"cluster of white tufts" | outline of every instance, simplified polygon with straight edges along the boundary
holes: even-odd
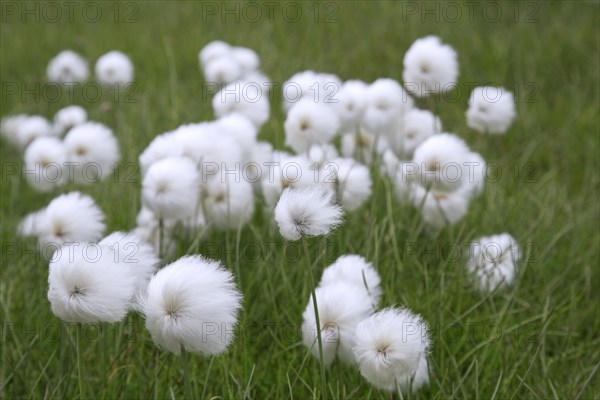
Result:
[[[508,233],[500,234],[487,237],[482,237],[472,242],[469,249],[469,257],[467,263],[467,269],[472,275],[476,287],[480,290],[486,292],[509,286],[513,283],[516,275],[518,261],[521,259],[521,251],[515,239]]]
[[[46,72],[48,81],[61,84],[69,85],[73,85],[86,82],[89,77],[89,69],[87,61],[80,55],[70,50],[63,50],[49,62]],[[121,52],[113,50],[99,57],[94,68],[97,81],[101,84],[109,86],[116,85],[123,87],[133,81],[134,75],[134,70],[133,65],[128,56]]]
[[[32,188],[38,191],[47,192],[68,182],[87,184],[94,183],[107,178],[111,174],[115,164],[120,158],[119,145],[111,129],[100,123],[87,120],[87,112],[80,106],[72,105],[61,109],[56,113],[52,123],[42,116],[19,115],[6,117],[2,120],[1,129],[2,135],[10,142],[23,151],[25,177]]]
[[[374,266],[359,255],[344,255],[325,269],[318,287],[315,291],[322,340],[323,358],[322,363],[329,368],[336,358],[344,363],[358,366],[363,376],[372,384],[382,389],[392,391],[396,390],[396,383],[402,391],[416,390],[429,381],[428,363],[426,357],[430,347],[427,329],[427,324],[418,316],[405,309],[385,309],[376,313],[382,294],[381,279]],[[303,342],[315,358],[320,359],[318,344],[317,326],[312,296],[303,314],[303,322],[302,326]]]

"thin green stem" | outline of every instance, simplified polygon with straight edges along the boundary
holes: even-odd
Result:
[[[317,300],[315,287],[316,288],[315,282],[312,270],[312,266],[310,261],[310,257],[307,244],[305,239],[302,239],[306,260],[306,267],[310,278],[311,288],[311,293],[313,304],[313,308],[315,317],[317,336],[319,354],[321,378],[322,390],[322,398],[327,398],[327,388],[325,368],[323,353],[323,346]]]
[[[189,370],[188,355],[183,344],[181,344],[181,354],[184,372],[184,381],[186,393],[186,398],[192,399],[194,398],[192,388],[191,382],[189,376]]]
[[[83,373],[82,369],[81,352],[80,345],[82,330],[82,325],[78,322],[76,329],[76,350],[77,364],[78,374],[79,396],[80,399],[84,399]]]

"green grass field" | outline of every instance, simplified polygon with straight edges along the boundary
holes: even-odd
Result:
[[[383,305],[407,306],[424,317],[432,329],[431,384],[413,397],[425,399],[600,398],[599,233],[599,44],[600,8],[598,2],[500,3],[501,16],[476,1],[471,12],[458,1],[460,15],[442,3],[421,4],[412,2],[274,3],[271,15],[262,3],[262,17],[242,5],[180,2],[94,3],[102,15],[81,3],[70,16],[64,2],[56,2],[61,17],[41,3],[2,2],[1,46],[2,116],[19,113],[39,114],[51,118],[58,109],[72,103],[83,105],[91,119],[109,125],[118,137],[122,158],[119,174],[93,186],[65,186],[59,191],[79,190],[93,196],[106,214],[109,231],[132,229],[141,203],[137,157],[153,137],[184,123],[212,119],[211,95],[205,91],[196,56],[203,45],[214,39],[252,48],[260,55],[263,69],[274,82],[282,82],[298,71],[312,69],[370,82],[381,76],[401,80],[403,55],[415,38],[435,33],[459,53],[460,82],[450,97],[426,104],[439,115],[446,130],[457,133],[501,173],[494,182],[488,181],[483,197],[473,201],[466,219],[438,233],[421,229],[419,212],[397,202],[388,180],[374,179],[374,196],[330,237],[311,239],[310,246],[317,274],[340,255],[357,252],[373,262],[383,278]],[[211,359],[193,355],[190,368],[197,398],[305,399],[321,396],[319,366],[301,344],[300,323],[310,292],[300,245],[284,243],[269,215],[257,212],[251,224],[236,232],[211,232],[194,250],[222,261],[233,271],[245,298],[234,343],[226,354]],[[35,240],[19,240],[15,231],[21,217],[44,206],[60,192],[36,193],[20,175],[22,155],[2,139],[0,314],[0,398],[74,398],[79,396],[73,329],[52,314],[47,297],[48,264],[35,250]],[[180,398],[184,396],[181,359],[163,352],[156,364],[155,347],[140,315],[131,313],[122,324],[86,327],[82,352],[87,396],[95,398]],[[92,61],[113,48],[129,54],[135,65],[137,91],[117,95],[104,91],[98,100],[92,90],[56,93],[45,87],[45,66],[59,51],[70,48]],[[514,288],[484,296],[469,285],[464,265],[467,246],[473,238],[507,231],[519,241],[525,252]],[[505,136],[483,136],[467,129],[464,115],[470,83],[503,85],[516,93],[517,119]],[[329,398],[385,398],[389,395],[370,386],[355,368],[337,363],[328,371]],[[258,136],[283,149],[283,116],[279,90],[275,88],[269,121]],[[189,250],[190,241],[179,240],[178,256]]]

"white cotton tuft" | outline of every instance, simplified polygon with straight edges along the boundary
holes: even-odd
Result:
[[[340,120],[341,125],[340,130],[343,133],[355,133],[361,123],[363,115],[367,106],[367,99],[368,85],[362,81],[356,80],[350,80],[343,83],[339,91],[335,96],[337,102],[331,103],[336,111]]]
[[[76,105],[71,105],[61,109],[55,114],[54,119],[54,123],[53,127],[55,134],[62,135],[74,126],[82,124],[87,121],[87,113],[83,107]]]
[[[18,235],[22,237],[38,236],[39,232],[39,228],[40,218],[43,215],[44,209],[38,211],[27,214],[20,222],[18,226],[17,231]]]
[[[233,339],[233,334],[242,297],[236,288],[232,274],[215,261],[205,259],[199,256],[186,256],[161,269],[150,281],[147,296],[144,302],[143,310],[146,320],[146,326],[156,344],[160,347],[175,354],[179,354],[182,346],[189,352],[215,355],[224,352]]]
[[[450,192],[440,191],[433,189],[429,191],[416,183],[410,186],[410,198],[414,207],[420,209],[422,217],[427,224],[435,228],[442,228],[448,225],[452,225],[463,219],[467,212],[471,198],[470,193],[464,190],[458,190]]]
[[[194,215],[198,202],[200,178],[194,162],[187,158],[181,157],[171,157],[153,163],[148,170],[142,181],[142,204],[155,213],[158,218],[178,220],[188,218]]]
[[[419,173],[419,181],[422,186],[430,186],[435,189],[443,191],[450,191],[458,189],[468,178],[467,164],[471,152],[463,140],[456,136],[448,133],[445,133],[432,136],[416,148],[413,158],[413,162]]]
[[[50,263],[49,270],[49,280],[48,298],[51,304],[52,313],[67,322],[88,323],[108,322],[113,323],[122,320],[130,309],[136,286],[136,281],[130,270],[120,263],[109,248],[95,243],[82,243],[82,246],[73,246],[66,244],[57,249]]]
[[[313,163],[307,158],[301,155],[293,156],[279,152],[272,159],[267,161],[269,164],[262,164],[265,168],[262,174],[261,186],[262,192],[266,202],[269,207],[275,207],[284,189],[289,188],[300,188],[321,185],[321,178],[320,170],[316,170]]]
[[[396,382],[403,392],[415,391],[429,381],[427,366],[427,356],[430,344],[427,324],[421,317],[405,309],[388,308],[374,314],[360,323],[356,329],[356,344],[354,348],[354,352],[361,373],[368,382],[380,389],[392,391],[396,390]]]
[[[355,344],[356,328],[359,323],[370,315],[373,310],[372,302],[366,292],[357,290],[353,285],[344,282],[340,282],[318,287],[315,291],[317,302],[323,349],[323,363],[326,367],[330,366],[336,357],[348,364],[354,363],[354,355],[352,350]],[[313,356],[319,360],[319,349],[316,322],[312,295],[303,314],[302,332],[304,345],[311,351]]]
[[[338,153],[336,147],[329,143],[327,144],[316,144],[310,147],[308,154],[308,160],[314,165],[316,164],[317,166],[322,167],[327,163],[332,161],[338,158]]]
[[[400,133],[395,141],[390,137],[390,142],[396,153],[409,158],[412,157],[415,150],[418,146],[430,137],[441,132],[442,126],[439,118],[429,111],[425,110],[420,110],[415,108],[409,111],[405,116],[399,127]]]
[[[203,207],[206,211],[206,216],[218,229],[230,229],[235,230],[246,224],[252,217],[254,210],[254,196],[252,184],[244,179],[229,179],[223,180],[218,177],[215,177],[202,184]]]
[[[424,97],[430,94],[448,92],[456,85],[458,77],[459,69],[456,52],[451,46],[442,43],[438,37],[434,36],[428,36],[416,40],[407,51],[404,57],[403,63],[404,67],[403,76],[404,84],[408,92],[419,97]]]
[[[176,136],[174,130],[173,132],[169,132],[156,136],[139,156],[139,161],[141,169],[141,175],[144,176],[151,165],[156,162],[165,158],[182,156],[184,151],[184,145]]]
[[[343,255],[336,260],[336,262],[325,268],[319,286],[323,287],[339,283],[344,283],[352,286],[358,290],[363,291],[368,294],[374,308],[378,305],[382,294],[381,279],[378,273],[375,269],[372,263],[366,261],[362,256],[356,255]]]
[[[51,59],[47,67],[47,77],[50,82],[63,83],[61,84],[73,85],[77,83],[81,83],[87,80],[89,74],[87,61],[77,53],[69,50],[61,51],[55,58]]]
[[[101,84],[108,85],[117,85],[122,88],[132,82],[134,77],[134,67],[129,57],[123,53],[118,51],[110,51],[102,56],[96,61],[95,68],[96,77]]]
[[[336,97],[342,85],[341,80],[335,75],[327,73],[322,73],[309,70],[297,73],[284,83],[282,87],[283,103],[284,111],[288,112],[294,105],[303,100],[315,103],[323,103],[331,106],[335,104]]]
[[[230,54],[231,50],[231,46],[225,42],[220,40],[216,40],[209,43],[203,47],[198,56],[201,67],[204,68],[210,61],[223,55]]]
[[[76,126],[69,131],[64,139],[64,144],[66,148],[69,162],[73,163],[73,177],[75,182],[88,184],[97,182],[107,178],[111,174],[115,164],[120,160],[119,145],[111,129],[100,123],[94,122],[87,122]]]
[[[362,126],[369,132],[375,135],[389,134],[395,127],[398,120],[404,118],[404,115],[413,107],[414,103],[413,99],[405,92],[397,81],[387,78],[382,78],[377,80],[368,86],[366,94],[366,108],[362,120]]]
[[[68,178],[68,172],[66,167],[67,157],[67,152],[63,143],[58,139],[54,137],[39,137],[32,142],[26,149],[24,156],[25,167],[27,172],[26,177],[28,182],[34,189],[44,192],[49,191],[66,182]]]
[[[212,103],[214,113],[217,118],[232,114],[238,113],[249,119],[258,129],[268,120],[270,113],[270,107],[268,97],[257,83],[249,82],[243,80],[230,83],[217,92],[213,98]]]
[[[379,155],[385,152],[388,148],[387,136],[376,136],[362,128],[354,133],[343,134],[341,140],[341,147],[340,152],[344,157],[353,158],[361,162],[369,164]]]
[[[480,154],[474,152],[470,152],[467,158],[467,168],[465,168],[464,173],[468,175],[464,181],[463,186],[460,190],[465,190],[472,198],[480,196],[483,192],[485,186],[485,182],[487,174],[487,164]]]
[[[233,58],[239,65],[243,76],[253,71],[257,70],[260,66],[260,60],[256,52],[250,48],[240,47],[233,47],[230,54]]]
[[[32,142],[39,137],[49,136],[53,134],[52,126],[48,120],[41,116],[34,115],[32,116],[28,116],[19,121],[16,126],[15,141],[18,147],[23,150]]]
[[[42,248],[49,246],[57,247],[65,243],[74,242],[95,242],[101,238],[105,228],[103,213],[90,196],[77,192],[70,193],[61,195],[52,200],[45,209],[41,212],[37,221],[37,232],[39,242]]]
[[[334,193],[318,186],[293,189],[288,188],[284,190],[274,210],[275,218],[281,234],[285,239],[294,241],[306,236],[316,236],[327,235],[335,228],[342,223],[343,210],[333,202]]]
[[[231,54],[225,54],[210,60],[204,68],[204,76],[206,82],[219,84],[222,83],[226,84],[237,80],[241,78],[243,74],[241,67],[239,64]]]
[[[338,132],[340,127],[337,115],[330,105],[303,100],[294,105],[290,110],[284,124],[285,136],[286,138],[285,143],[297,153],[306,152],[314,144],[323,144],[328,143],[335,137]]]
[[[488,292],[494,291],[495,289],[510,286],[513,282],[516,275],[516,265],[521,258],[521,252],[517,242],[510,234],[506,233],[486,237],[482,237],[472,242],[469,249],[469,258],[467,262],[467,268],[469,272],[473,274],[476,287],[481,291]]]
[[[22,114],[18,114],[5,117],[0,121],[0,134],[8,140],[11,144],[15,145],[19,144],[17,139],[18,131],[20,126],[28,117],[28,115]]]
[[[478,87],[473,90],[469,98],[469,107],[466,113],[467,125],[471,128],[483,133],[496,134],[503,134],[508,130],[516,115],[514,98],[512,93],[501,87],[496,87],[486,86],[484,87]]]
[[[100,241],[99,244],[112,251],[114,260],[119,262],[123,268],[128,269],[134,280],[135,290],[132,301],[132,307],[138,307],[141,300],[145,297],[148,284],[152,276],[156,271],[160,262],[159,258],[151,245],[134,233],[120,232],[114,232]]]
[[[358,163],[353,158],[337,158],[331,162],[331,166],[336,170],[336,183],[337,181],[336,193],[339,201],[343,208],[348,211],[354,211],[361,207],[364,203],[368,201],[372,193],[372,180],[369,169],[365,165]]]

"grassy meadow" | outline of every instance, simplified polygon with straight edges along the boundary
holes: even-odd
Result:
[[[2,2],[0,35],[1,117],[18,113],[40,114],[50,119],[64,105],[80,104],[92,119],[113,128],[122,150],[118,173],[91,187],[70,184],[50,193],[36,193],[22,177],[22,154],[1,138],[0,243],[0,398],[74,398],[79,397],[73,328],[52,314],[47,297],[48,262],[36,251],[36,240],[16,237],[16,228],[23,215],[41,208],[60,193],[76,189],[93,196],[106,215],[108,232],[133,229],[141,201],[137,158],[154,136],[186,123],[213,119],[210,91],[205,87],[196,56],[204,44],[216,39],[254,49],[261,57],[262,70],[278,85],[272,90],[271,117],[258,136],[284,150],[281,84],[294,73],[307,69],[335,73],[342,79],[359,79],[369,82],[384,76],[401,81],[403,55],[414,40],[433,33],[455,48],[459,56],[460,76],[457,88],[448,95],[418,103],[439,115],[446,131],[457,133],[495,169],[481,198],[474,200],[464,220],[439,232],[423,227],[418,211],[397,201],[390,181],[374,174],[373,196],[365,206],[345,216],[344,224],[328,237],[311,239],[308,245],[317,276],[341,254],[358,253],[373,262],[382,277],[383,306],[407,306],[428,321],[432,336],[431,383],[412,398],[517,399],[600,398],[599,162],[600,6],[598,2],[499,2],[494,9],[475,1],[471,9],[460,2],[293,2],[253,3],[260,15],[246,3],[192,2],[83,2],[69,12],[67,2],[54,2],[60,15],[42,3]],[[196,252],[222,261],[234,274],[244,299],[235,341],[225,354],[212,358],[191,356],[193,388],[198,398],[301,399],[321,397],[319,366],[302,345],[300,326],[310,291],[301,244],[285,242],[260,204],[251,223],[237,232],[211,232],[196,242],[180,237],[176,256]],[[120,324],[85,327],[82,351],[86,394],[89,398],[183,398],[184,393],[181,359],[162,351],[156,360],[155,347],[140,315],[132,313]],[[46,84],[45,71],[48,61],[63,49],[73,49],[92,63],[109,50],[117,49],[129,55],[135,66],[135,87],[122,94],[105,88],[98,94],[93,84],[58,93]],[[525,251],[513,288],[483,295],[469,284],[464,264],[470,240],[509,231]],[[514,91],[518,116],[505,136],[484,136],[467,128],[464,114],[471,87],[490,83]],[[327,371],[329,398],[387,399],[389,395],[370,386],[356,368],[337,362]]]

